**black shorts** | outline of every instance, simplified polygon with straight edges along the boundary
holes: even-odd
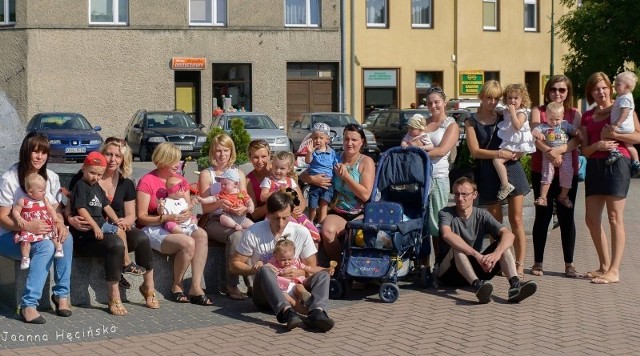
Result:
[[[607,158],[587,158],[585,186],[585,196],[600,195],[612,196],[622,198],[626,198],[630,183],[630,160],[626,157],[622,157],[611,165],[606,165]]]
[[[447,286],[454,287],[468,286],[469,284],[463,276],[458,272],[455,262],[455,260],[452,256],[447,270],[441,273],[439,279],[440,283]],[[501,268],[500,263],[497,263],[491,271],[485,272],[476,259],[468,256],[468,258],[478,279],[483,280],[490,280],[501,272]],[[498,245],[498,241],[495,241],[489,245],[482,253],[484,255],[491,253],[495,250]]]
[[[332,210],[328,212],[328,215],[336,215],[342,218],[348,222],[353,220],[362,215],[362,213],[355,214],[343,213],[339,213]]]

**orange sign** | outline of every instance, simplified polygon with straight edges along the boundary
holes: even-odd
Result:
[[[176,70],[204,70],[206,66],[206,58],[197,58],[177,57],[173,57],[171,61],[171,69]]]

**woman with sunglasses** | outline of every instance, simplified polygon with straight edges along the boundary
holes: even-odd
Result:
[[[124,278],[124,273],[135,274],[143,274],[143,283],[139,290],[145,300],[145,304],[148,308],[155,309],[159,308],[159,303],[156,298],[155,293],[152,264],[153,257],[150,242],[148,236],[135,226],[136,216],[135,205],[136,194],[135,185],[129,177],[133,171],[131,150],[124,140],[116,137],[108,137],[99,150],[107,159],[107,166],[104,173],[98,183],[105,192],[112,208],[118,217],[124,219],[126,230],[125,257],[129,257],[127,252],[134,251],[136,263],[129,261],[124,261],[120,283],[110,285],[110,312],[115,315],[126,315],[127,311],[121,301],[118,285],[126,289],[131,288],[131,284]],[[92,228],[80,215],[68,217],[68,221],[79,231],[87,231]],[[87,250],[95,248],[90,240],[81,245],[76,244],[76,250]],[[82,170],[72,178],[70,185],[71,189],[82,176]],[[106,251],[99,251],[100,256]]]
[[[260,185],[264,178],[269,177],[271,173],[271,152],[270,147],[266,140],[262,139],[258,139],[250,142],[248,149],[249,158],[253,166],[253,170],[247,174],[247,192],[252,199],[255,207],[254,211],[251,215],[253,221],[256,222],[264,219],[267,213],[266,206],[266,202],[260,201]]]
[[[508,215],[511,229],[515,236],[514,245],[517,272],[520,279],[524,277],[525,237],[523,214],[524,195],[531,190],[523,168],[515,153],[508,150],[499,148],[502,140],[497,133],[498,123],[505,118],[495,110],[502,95],[502,89],[498,81],[488,80],[483,84],[478,95],[481,103],[477,113],[465,121],[465,128],[467,144],[471,155],[475,158],[475,168],[474,175],[479,187],[478,194],[478,203],[486,208],[499,222],[503,222],[502,201],[496,199],[500,186],[500,180],[493,164],[493,159],[500,158],[507,160],[505,164],[509,182],[514,186],[514,190],[507,196],[508,208]]]
[[[573,137],[564,145],[553,147],[548,147],[542,139],[535,142],[537,150],[532,156],[531,163],[531,181],[536,197],[540,196],[540,185],[542,178],[542,158],[544,154],[557,168],[562,162],[562,154],[572,151],[572,163],[575,174],[568,194],[572,207],[568,207],[557,200],[561,191],[559,180],[558,168],[555,173],[547,195],[548,204],[545,206],[535,205],[535,217],[532,234],[534,253],[534,264],[531,268],[531,274],[537,276],[543,275],[543,260],[549,225],[554,211],[554,203],[560,226],[561,239],[565,268],[565,276],[569,278],[576,278],[578,274],[573,264],[576,237],[574,217],[574,209],[578,183],[578,147],[580,143],[579,137]],[[564,107],[564,120],[573,125],[579,130],[581,122],[581,115],[573,105],[572,83],[569,78],[564,75],[553,75],[544,87],[544,104],[538,107],[533,107],[531,113],[531,129],[541,124],[547,123],[546,106],[552,102],[561,103]]]

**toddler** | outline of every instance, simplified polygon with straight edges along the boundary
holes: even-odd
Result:
[[[528,120],[528,114],[527,110],[531,103],[528,93],[525,86],[521,84],[511,84],[506,87],[503,96],[503,100],[507,107],[503,112],[503,119],[497,125],[498,130],[497,134],[502,140],[500,148],[516,153],[518,160],[524,153],[532,153],[536,151]],[[507,169],[505,165],[508,159],[500,158],[494,158],[493,163],[500,180],[500,189],[497,195],[497,200],[503,200],[515,189],[513,185],[509,183],[508,178]]]
[[[27,195],[16,202],[12,209],[12,214],[18,225],[22,229],[25,227],[26,222],[32,221],[43,220],[52,227],[51,232],[44,234],[35,234],[25,230],[18,232],[15,236],[15,242],[20,244],[22,258],[20,268],[23,270],[30,268],[30,255],[31,243],[41,241],[45,239],[51,239],[55,246],[54,258],[61,258],[64,256],[61,244],[57,236],[55,224],[58,222],[57,213],[46,197],[46,182],[44,178],[37,173],[31,173],[25,179],[25,187]]]
[[[260,185],[260,201],[267,201],[270,195],[279,190],[285,190],[289,189],[293,194],[296,207],[292,213],[291,221],[301,224],[309,230],[314,241],[319,244],[320,238],[319,229],[312,223],[303,212],[306,204],[301,204],[300,198],[302,195],[296,182],[297,178],[293,169],[294,167],[295,156],[290,152],[281,151],[275,154],[272,161],[272,167],[271,176],[264,178]]]
[[[555,147],[563,145],[567,143],[570,137],[576,136],[578,133],[576,128],[568,122],[563,120],[564,112],[564,107],[562,103],[550,102],[546,107],[545,114],[546,112],[547,123],[542,123],[533,129],[532,132],[536,139],[544,140],[547,146],[551,147]],[[572,158],[572,151],[562,154],[562,162],[559,168],[559,183],[561,190],[557,198],[558,202],[569,208],[573,208],[573,204],[568,196],[568,193],[572,186],[572,181],[574,172]],[[547,196],[550,185],[553,180],[555,172],[555,168],[544,153],[542,156],[542,175],[540,191],[540,196],[533,202],[537,205],[542,206],[547,206]]]
[[[617,75],[615,81],[615,88],[617,95],[611,111],[610,123],[617,133],[631,133],[635,131],[633,116],[634,106],[634,100],[632,94],[637,81],[637,77],[633,72],[625,71]],[[632,177],[636,177],[640,176],[640,165],[638,153],[633,144],[625,143],[625,146],[629,152],[632,160]],[[606,163],[608,166],[613,164],[623,156],[618,149],[613,149],[610,153]]]
[[[252,200],[245,190],[240,190],[238,186],[240,179],[237,169],[229,169],[215,178],[221,185],[221,193],[204,198],[197,197],[198,201],[203,204],[211,204],[221,199],[226,200],[235,207],[246,206],[248,214],[252,214],[255,208]],[[248,228],[254,223],[246,217],[246,214],[238,216],[224,212],[220,216],[220,221],[221,225],[229,228],[233,228],[239,231]]]
[[[305,163],[309,165],[308,170],[310,175],[324,174],[326,178],[332,178],[333,174],[333,168],[337,159],[335,151],[329,146],[330,138],[330,127],[325,123],[317,123],[313,126],[311,139],[307,148],[307,152],[305,156]],[[323,221],[327,214],[329,204],[333,197],[333,186],[326,189],[319,186],[311,185],[308,193],[310,221],[320,223]]]
[[[190,187],[184,178],[176,176],[171,176],[166,181],[167,197],[160,203],[158,207],[160,215],[167,214],[174,214],[178,215],[192,208],[194,204],[190,196]],[[197,221],[196,217],[192,215],[191,219],[185,221],[179,224],[174,221],[169,221],[164,224],[164,229],[173,234],[185,234],[190,236],[194,231],[198,230]]]
[[[401,143],[401,147],[405,148],[410,146],[422,148],[423,150],[428,151],[432,150],[435,147],[426,131],[427,129],[424,116],[420,114],[415,114],[408,120],[407,127],[407,133],[403,138]]]

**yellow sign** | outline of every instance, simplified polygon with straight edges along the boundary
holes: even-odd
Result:
[[[470,95],[477,96],[484,82],[484,71],[476,70],[471,71],[460,71],[459,76],[459,96]]]

